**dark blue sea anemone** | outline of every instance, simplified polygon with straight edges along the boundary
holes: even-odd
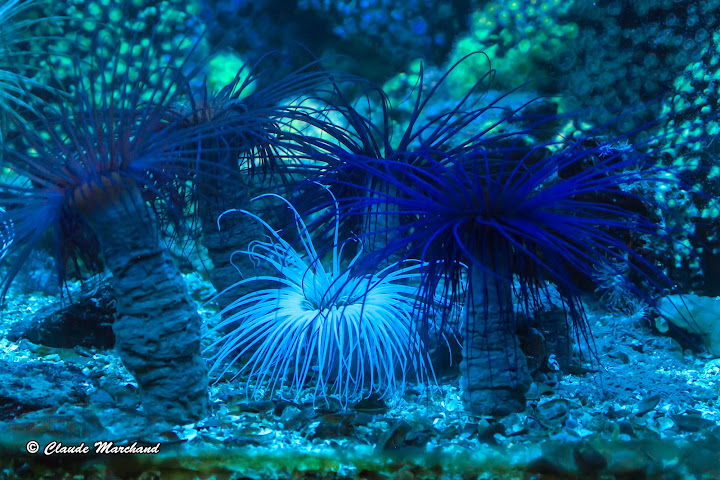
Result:
[[[649,284],[660,285],[664,277],[659,269],[629,246],[629,237],[662,238],[666,235],[646,213],[648,202],[637,192],[667,181],[660,171],[646,166],[647,145],[635,145],[634,149],[608,153],[607,147],[618,139],[598,144],[591,140],[602,132],[586,133],[579,140],[534,146],[527,129],[506,137],[478,134],[458,149],[444,150],[421,145],[411,163],[404,158],[377,158],[347,155],[343,161],[364,172],[373,181],[348,184],[364,194],[343,199],[345,215],[393,216],[399,221],[385,225],[388,243],[364,261],[370,266],[392,255],[418,259],[426,265],[423,278],[422,295],[427,301],[440,293],[445,300],[446,315],[462,304],[463,361],[461,367],[464,400],[473,413],[502,414],[525,409],[524,394],[530,383],[527,365],[516,335],[518,311],[531,315],[553,301],[545,281],[556,284],[561,299],[553,302],[566,312],[577,336],[589,340],[587,323],[581,300],[580,278],[591,278],[595,266],[611,262],[629,262],[634,273]],[[431,312],[420,312],[426,320]]]
[[[144,413],[176,422],[196,421],[207,413],[207,370],[200,353],[200,320],[181,276],[161,239],[159,218],[182,218],[182,188],[195,174],[189,167],[196,152],[188,142],[204,135],[191,130],[183,137],[168,127],[169,106],[180,99],[189,80],[185,72],[193,72],[189,53],[173,52],[181,68],[151,67],[155,50],[149,47],[137,58],[132,43],[125,53],[111,54],[103,47],[110,39],[101,27],[91,37],[98,53],[91,63],[75,58],[70,100],[46,106],[35,123],[20,123],[16,143],[5,147],[6,164],[17,178],[1,184],[5,209],[16,230],[11,252],[1,262],[9,267],[1,285],[3,296],[30,253],[45,235],[53,237],[54,257],[60,281],[65,280],[67,261],[86,267],[99,267],[101,261],[112,273],[112,284],[117,301],[117,317],[113,326],[119,355],[138,383]]]
[[[194,179],[194,203],[201,234],[200,239],[212,263],[211,282],[219,293],[238,281],[236,267],[243,275],[256,276],[265,266],[255,264],[248,258],[237,258],[234,266],[229,259],[234,251],[245,249],[250,242],[263,238],[264,233],[260,225],[242,216],[224,217],[221,230],[217,228],[217,220],[225,210],[232,208],[252,210],[275,224],[288,224],[291,220],[275,202],[250,204],[248,200],[264,193],[281,191],[294,182],[293,177],[298,173],[304,137],[290,125],[297,119],[304,119],[312,110],[302,104],[301,98],[306,95],[316,94],[329,80],[329,75],[320,68],[318,62],[312,62],[299,70],[280,76],[262,70],[261,65],[241,68],[230,83],[217,92],[209,92],[205,83],[199,92],[194,92],[186,103],[172,108],[176,118],[172,128],[185,135],[187,129],[199,129],[199,138],[195,143],[197,163],[189,166],[197,173]],[[220,296],[217,300],[221,309],[228,304],[232,296],[241,295],[244,288],[241,284],[229,295]],[[269,218],[279,213],[286,218]],[[205,135],[207,129],[214,132],[212,136]]]
[[[424,164],[427,152],[441,152],[448,158],[460,153],[479,138],[484,138],[489,146],[500,146],[503,139],[516,136],[521,127],[509,127],[500,132],[499,125],[507,126],[505,118],[518,114],[524,105],[508,110],[500,105],[513,91],[496,96],[491,100],[481,101],[488,92],[494,72],[490,70],[478,79],[471,89],[460,100],[444,109],[436,107],[445,82],[459,65],[470,57],[482,53],[475,53],[462,58],[448,70],[431,81],[426,79],[421,65],[413,96],[406,101],[411,107],[403,130],[392,119],[394,114],[387,96],[380,88],[368,88],[361,99],[353,103],[345,95],[341,85],[336,84],[323,116],[314,123],[311,118],[307,121],[324,134],[319,137],[307,136],[305,143],[313,148],[308,153],[319,165],[321,181],[327,183],[339,199],[367,194],[377,189],[392,190],[393,186],[368,173],[366,168],[357,166],[364,160],[390,160],[411,165]],[[363,216],[344,217],[345,230],[361,236],[366,248],[372,251],[376,242],[384,242],[382,238],[397,219],[395,215],[374,215],[374,206]],[[316,197],[313,192],[307,206],[300,208],[307,212],[327,210],[327,206],[313,201]],[[483,126],[478,127],[476,121],[489,117],[490,112],[494,113],[493,120],[484,122]],[[323,231],[317,225],[330,215],[317,220],[313,229]],[[372,105],[369,113],[360,112],[368,106]]]

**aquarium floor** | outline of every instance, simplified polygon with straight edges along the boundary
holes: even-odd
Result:
[[[33,387],[56,391],[71,387],[80,400],[15,410],[0,421],[0,479],[63,478],[73,479],[182,478],[385,479],[624,479],[649,478],[676,479],[720,479],[720,415],[718,398],[720,362],[705,355],[682,350],[672,339],[652,333],[648,326],[588,306],[600,364],[589,364],[586,373],[563,376],[557,383],[536,381],[528,394],[527,410],[501,419],[470,416],[463,408],[455,378],[449,377],[426,389],[410,385],[402,398],[387,402],[373,398],[345,409],[308,399],[247,398],[244,384],[220,382],[210,388],[214,414],[199,423],[176,427],[143,417],[138,409],[136,385],[112,351],[82,348],[58,349],[0,339],[0,361],[60,370]],[[1,338],[12,323],[44,305],[58,301],[54,297],[14,293],[0,327]],[[96,441],[112,441],[116,445],[160,445],[158,454],[97,454],[92,451]],[[43,455],[42,448],[54,440],[66,446],[89,445],[89,454]],[[32,388],[33,378],[17,378],[3,388],[20,390]],[[28,442],[37,441],[42,451],[33,455],[26,451]],[[196,278],[188,281],[192,291],[208,288]],[[63,375],[63,369],[84,375],[79,383],[76,375]]]

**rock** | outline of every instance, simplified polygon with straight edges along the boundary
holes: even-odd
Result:
[[[611,456],[608,467],[608,471],[614,475],[618,479],[628,480],[633,479],[641,480],[647,478],[648,461],[647,456],[640,452],[631,450],[619,450],[615,452]]]
[[[24,338],[35,344],[56,348],[72,348],[76,346],[93,347],[108,349],[113,348],[115,339],[112,329],[115,312],[115,299],[111,287],[107,284],[103,284],[94,290],[82,296],[78,301],[58,310],[51,306],[42,309],[28,319],[16,323],[7,335],[8,340],[17,341]]]
[[[548,359],[551,354],[560,370],[566,373],[570,363],[572,340],[568,335],[570,331],[567,325],[566,313],[560,302],[557,292],[553,289],[549,289],[550,299],[540,294],[542,306],[530,316],[520,312],[518,335],[521,340],[523,351],[532,358],[535,365],[530,365],[531,369],[535,366],[546,373],[549,369]]]
[[[542,451],[542,455],[529,462],[527,468],[527,472],[533,474],[540,474],[539,478],[578,478],[577,471],[572,459],[570,450],[573,446],[565,442],[547,442],[541,446]]]
[[[363,399],[359,401],[353,406],[353,410],[357,412],[372,413],[376,414],[385,412],[388,410],[388,406],[386,402],[376,393],[371,393],[368,397]]]
[[[618,351],[609,356],[613,357],[611,358],[616,358],[620,363],[625,364],[629,364],[630,362],[630,358],[628,354],[622,351]]]
[[[661,395],[655,395],[643,398],[637,406],[637,410],[635,412],[635,416],[641,416],[649,412],[655,408],[658,404],[661,398]]]
[[[303,422],[300,421],[302,412],[298,407],[294,406],[289,406],[284,409],[280,417],[280,421],[283,425],[286,430],[294,430],[301,426]]]
[[[320,423],[315,427],[314,432],[310,437],[312,439],[335,439],[339,437],[347,437],[352,436],[355,430],[355,426],[354,421],[356,414],[352,412],[344,412],[340,413],[324,414],[319,417]],[[311,412],[305,409],[298,418],[306,425],[311,422]]]
[[[505,425],[499,422],[489,424],[486,428],[478,429],[478,438],[480,441],[489,443],[493,444],[497,443],[495,439],[496,434],[504,435],[506,431]]]
[[[359,478],[367,480],[389,480],[391,477],[369,470],[361,470],[358,474]]]
[[[406,436],[405,441],[405,445],[412,447],[423,448],[427,445],[431,438],[431,435],[426,432],[422,431],[410,431]]]
[[[15,363],[0,358],[0,420],[13,418],[23,413],[50,407],[56,408],[64,403],[86,403],[87,395],[82,385],[89,382],[89,378],[84,375],[79,367],[71,366],[65,366],[48,363]]]
[[[584,445],[573,448],[573,458],[580,472],[587,476],[593,476],[598,475],[601,471],[607,467],[607,460],[602,454],[589,445]]]
[[[658,312],[667,320],[676,326],[688,332],[700,335],[705,346],[714,357],[720,357],[720,299],[716,297],[708,297],[691,294],[670,295],[663,298],[658,307]]]
[[[95,404],[100,404],[115,405],[115,401],[113,397],[106,390],[98,389],[88,397],[89,402]]]
[[[633,426],[632,423],[626,420],[621,420],[618,424],[618,430],[620,434],[622,434],[626,435],[631,438],[635,436],[635,431]]]
[[[536,417],[540,423],[549,428],[556,427],[562,425],[566,419],[570,410],[570,405],[568,401],[560,398],[556,398],[537,405],[536,410]]]
[[[285,410],[289,407],[295,407],[299,412],[299,410],[296,405],[290,402],[282,400],[282,401],[277,402],[274,406],[272,412],[273,415],[277,417],[282,417]]]
[[[680,430],[687,432],[698,432],[702,430],[709,430],[717,424],[714,421],[703,418],[698,415],[681,414],[683,415],[672,415],[670,416]]]
[[[547,362],[548,356],[545,337],[543,335],[538,329],[530,327],[521,335],[520,333],[518,336],[521,342],[522,348],[527,358],[528,367],[533,374],[539,370],[543,369]]]
[[[377,445],[382,451],[390,451],[395,450],[405,445],[407,435],[413,429],[408,423],[403,420],[399,420],[387,431],[382,434],[379,439]]]

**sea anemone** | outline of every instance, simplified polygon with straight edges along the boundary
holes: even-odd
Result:
[[[407,371],[413,370],[419,383],[426,380],[431,372],[422,342],[417,335],[413,313],[419,300],[416,294],[422,265],[418,262],[391,265],[373,274],[355,275],[350,272],[361,252],[348,262],[342,258],[345,243],[338,245],[339,222],[336,217],[331,257],[327,266],[318,254],[304,222],[290,202],[271,194],[288,205],[294,216],[302,247],[300,253],[259,217],[245,210],[231,210],[225,213],[238,212],[253,218],[267,229],[271,238],[267,241],[255,241],[247,251],[237,253],[271,265],[279,274],[275,276],[260,276],[244,280],[238,283],[271,281],[277,286],[251,292],[235,300],[226,307],[223,319],[210,332],[226,332],[207,349],[214,350],[212,371],[226,372],[245,355],[250,356],[235,375],[246,374],[256,393],[262,386],[274,390],[287,386],[298,397],[312,378],[314,398],[335,396],[344,406],[374,392],[384,397],[403,391]]]
[[[446,109],[438,108],[436,104],[442,102],[442,89],[459,66],[473,56],[485,54],[477,52],[460,59],[446,71],[428,80],[421,65],[412,96],[403,103],[410,105],[402,130],[392,118],[403,116],[392,110],[389,98],[379,87],[366,88],[362,97],[354,102],[349,100],[338,83],[334,84],[333,97],[324,100],[327,104],[323,117],[305,120],[322,135],[308,135],[305,142],[313,148],[306,153],[319,166],[316,180],[329,186],[339,199],[371,195],[376,191],[388,192],[396,187],[391,183],[384,183],[380,177],[370,174],[363,164],[366,160],[374,165],[385,160],[413,165],[425,164],[427,156],[436,151],[447,157],[459,154],[479,138],[484,138],[487,144],[502,148],[501,141],[518,135],[518,127],[509,125],[505,118],[519,113],[524,105],[508,111],[500,106],[514,91],[497,94],[489,101],[484,101],[490,87],[494,73],[491,69],[477,79],[464,96]],[[366,250],[371,252],[383,246],[388,240],[387,234],[394,229],[400,217],[379,203],[368,201],[366,214],[342,215],[341,223],[345,233],[359,235]],[[321,223],[330,223],[332,210],[327,204],[316,201],[317,196],[313,189],[314,182],[309,182],[307,201],[297,203],[304,213],[322,212],[319,218],[312,223],[311,229],[327,230]],[[391,251],[389,261],[397,261],[403,257],[403,251]]]
[[[639,188],[668,181],[657,169],[646,166],[647,145],[634,145],[634,149],[609,153],[605,146],[620,139],[595,144],[602,128],[573,141],[533,146],[524,130],[498,142],[496,137],[478,135],[460,149],[445,152],[427,149],[417,162],[349,156],[344,160],[369,175],[373,181],[351,186],[367,192],[353,198],[340,199],[342,215],[366,215],[368,211],[396,215],[399,221],[385,232],[389,237],[387,245],[365,258],[362,263],[370,268],[380,260],[396,253],[423,261],[421,296],[427,300],[441,292],[448,314],[453,306],[462,303],[463,361],[461,365],[463,397],[470,411],[481,414],[504,414],[525,409],[524,394],[530,383],[526,360],[516,336],[518,310],[530,316],[552,300],[546,281],[556,284],[564,309],[577,337],[589,341],[587,321],[580,298],[579,278],[593,278],[594,266],[611,260],[629,262],[634,273],[650,285],[669,285],[661,271],[628,244],[629,234],[662,239],[667,236],[646,213],[648,202],[637,193]]]
[[[249,199],[270,191],[278,192],[294,182],[291,170],[299,171],[300,146],[304,137],[286,126],[298,117],[304,118],[308,114],[298,99],[302,96],[316,93],[321,86],[328,81],[328,74],[320,69],[317,62],[312,62],[302,68],[281,76],[262,71],[259,64],[252,67],[243,66],[231,81],[217,92],[210,92],[206,83],[183,104],[173,106],[173,128],[180,131],[190,128],[204,126],[214,129],[215,133],[211,138],[202,133],[195,145],[200,162],[192,166],[197,174],[194,180],[195,209],[200,229],[200,241],[206,249],[213,268],[210,273],[211,281],[217,292],[226,290],[228,286],[235,283],[236,270],[229,260],[234,251],[246,248],[250,242],[263,236],[262,225],[241,216],[227,217],[220,232],[216,227],[217,218],[231,206],[251,210],[268,220],[269,215],[281,215],[285,209],[279,208],[276,202],[250,204]],[[243,275],[259,269],[254,275],[266,273],[271,274],[272,270],[263,271],[264,265],[255,265],[247,258],[237,258],[236,263]],[[239,296],[248,291],[242,285],[215,300],[222,310],[233,296]],[[290,223],[290,218],[277,218],[272,223]],[[262,78],[262,85],[257,85]]]
[[[123,53],[108,57],[104,48],[90,49],[101,53],[92,63],[76,58],[72,101],[45,106],[36,122],[17,125],[18,136],[12,148],[5,148],[7,164],[18,178],[0,184],[7,213],[15,228],[15,240],[2,263],[9,266],[2,283],[3,297],[31,251],[46,234],[53,236],[55,264],[60,282],[66,281],[68,263],[83,271],[105,267],[112,272],[112,285],[117,301],[117,316],[113,325],[117,350],[124,364],[137,380],[144,414],[177,422],[197,421],[207,413],[207,369],[200,353],[200,319],[185,285],[161,237],[158,216],[182,219],[182,202],[176,200],[178,189],[194,176],[187,166],[195,154],[183,136],[171,134],[167,124],[167,106],[178,99],[189,79],[181,72],[190,71],[189,54],[174,52],[186,69],[150,68],[155,49],[144,49],[140,60],[132,55],[132,45]],[[110,40],[101,28],[91,37],[99,46]],[[200,135],[190,131],[188,137],[194,139]]]

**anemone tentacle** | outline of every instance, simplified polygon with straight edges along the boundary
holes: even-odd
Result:
[[[302,96],[318,92],[322,85],[328,81],[328,74],[321,70],[317,62],[313,62],[272,82],[265,80],[263,86],[256,88],[256,84],[263,75],[259,65],[241,68],[230,83],[217,92],[209,92],[205,83],[199,94],[190,96],[186,105],[175,106],[173,114],[179,119],[173,126],[180,131],[193,126],[214,128],[216,132],[212,138],[202,137],[195,145],[200,162],[197,166],[194,201],[201,233],[200,240],[207,251],[212,267],[210,278],[216,291],[225,291],[229,285],[234,284],[236,271],[230,261],[231,254],[238,249],[245,249],[250,242],[263,237],[262,227],[242,216],[226,217],[222,231],[214,227],[218,218],[230,206],[252,210],[266,218],[276,214],[275,224],[290,224],[292,219],[274,202],[249,204],[249,199],[268,191],[279,191],[294,182],[292,170],[297,170],[301,155],[298,145],[303,142],[303,136],[295,133],[288,126],[296,117],[305,117],[307,108],[297,103]],[[237,258],[238,268],[247,277],[273,273],[262,264],[255,264],[248,258]],[[241,295],[246,291],[245,285],[239,285],[232,291],[216,299],[220,310],[227,306],[232,296]]]
[[[267,229],[271,238],[267,241],[256,241],[248,251],[236,252],[270,264],[278,273],[274,276],[261,276],[239,282],[249,284],[261,281],[272,281],[276,287],[257,290],[236,299],[227,306],[224,318],[212,330],[226,332],[207,349],[214,350],[212,370],[221,370],[221,375],[244,356],[250,356],[236,374],[248,373],[248,385],[253,384],[253,392],[265,387],[275,390],[286,385],[298,396],[302,393],[311,379],[315,382],[313,391],[316,398],[334,396],[344,405],[375,392],[383,396],[399,393],[404,386],[406,373],[412,369],[420,383],[433,374],[411,314],[417,301],[417,287],[408,285],[419,280],[420,262],[409,262],[405,265],[393,265],[373,274],[356,276],[349,271],[360,256],[360,252],[348,262],[342,258],[344,244],[339,245],[339,223],[335,224],[331,263],[327,267],[318,254],[304,222],[289,202],[277,197],[289,206],[295,217],[302,251],[297,251],[268,224],[248,210],[235,211],[254,219]]]
[[[506,118],[517,116],[530,101],[488,121],[483,121],[489,112],[502,110],[499,104],[517,89],[510,90],[484,103],[482,99],[490,87],[494,72],[490,70],[479,77],[463,96],[449,108],[436,114],[431,113],[440,90],[456,68],[473,56],[485,54],[475,52],[458,60],[432,84],[428,84],[421,65],[407,125],[397,133],[397,126],[392,120],[393,112],[387,95],[380,88],[368,88],[362,100],[377,105],[375,116],[362,114],[356,104],[348,100],[339,84],[334,84],[333,97],[326,100],[328,115],[339,114],[341,120],[329,124],[323,120],[306,120],[324,135],[310,136],[306,141],[313,148],[307,153],[314,161],[324,166],[318,176],[332,188],[338,198],[356,197],[395,188],[392,183],[384,182],[380,176],[368,174],[367,169],[355,166],[366,161],[374,164],[385,160],[416,165],[426,164],[428,159],[441,160],[461,155],[482,139],[486,148],[500,152],[508,148],[504,143],[515,141],[525,133],[525,127],[510,125]],[[379,203],[368,201],[366,214],[343,216],[342,223],[347,234],[353,233],[361,236],[366,250],[371,251],[382,248],[400,220],[400,213],[384,207]],[[312,191],[307,205],[300,208],[306,213],[323,212],[311,228],[325,229],[321,224],[331,222],[331,206],[315,202]],[[388,261],[397,261],[403,258],[403,251],[392,250]]]

